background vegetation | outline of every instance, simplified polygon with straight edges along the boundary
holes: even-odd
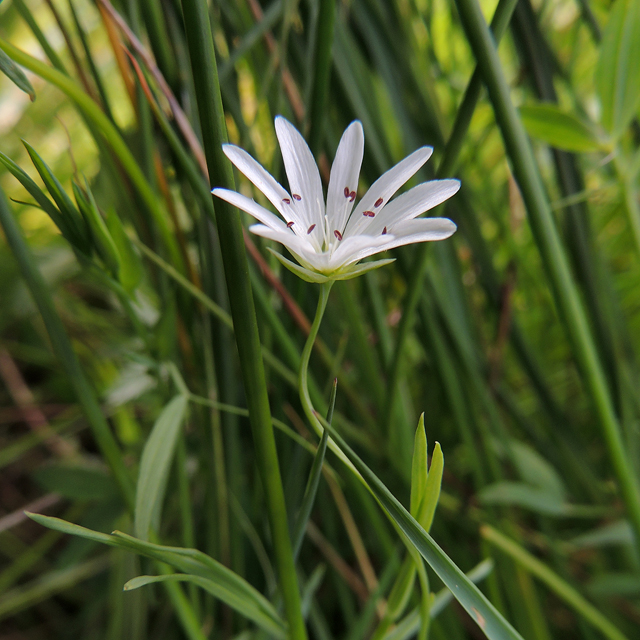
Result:
[[[299,402],[297,372],[320,290],[282,269],[259,238],[246,236],[247,272],[236,212],[211,202],[208,189],[233,179],[218,150],[225,133],[284,181],[272,118],[283,113],[306,134],[325,179],[342,130],[356,117],[365,127],[365,155],[359,193],[396,162],[421,145],[433,145],[435,155],[413,183],[435,176],[460,177],[463,189],[438,212],[459,224],[452,240],[397,249],[394,264],[333,287],[309,369],[314,406],[326,414],[334,378],[339,379],[332,425],[408,509],[416,424],[423,411],[430,457],[438,440],[445,456],[442,491],[430,534],[524,638],[635,638],[640,634],[640,419],[638,351],[640,331],[640,150],[640,1],[503,0],[492,2],[425,0],[213,0],[167,0],[6,0],[0,6],[0,99],[0,216],[5,235],[0,243],[0,556],[1,638],[278,638],[297,585],[283,569],[283,533],[297,524],[318,439],[309,429]],[[295,568],[308,630],[313,638],[475,638],[488,623],[476,609],[475,623],[428,568],[430,590],[438,595],[430,608],[423,574],[418,581],[395,528],[366,489],[334,454],[329,452]],[[215,581],[159,584],[123,593],[122,584],[138,575],[180,572],[206,574],[203,557],[172,556],[122,537],[74,537],[26,519],[23,510],[51,515],[105,534],[115,530],[174,547],[197,548],[219,561]],[[267,470],[269,436],[265,388],[274,420],[286,514],[272,505],[277,476]],[[252,323],[251,302],[255,304],[265,379]],[[497,55],[481,15],[503,41]],[[238,189],[261,200],[245,179],[236,175]]]

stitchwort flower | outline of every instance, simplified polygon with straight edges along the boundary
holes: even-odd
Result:
[[[275,127],[290,188],[290,194],[248,153],[235,145],[224,145],[224,152],[233,164],[264,194],[282,217],[276,215],[242,194],[222,188],[213,189],[213,194],[243,210],[259,221],[248,229],[253,233],[283,244],[300,264],[296,264],[276,252],[272,252],[284,265],[305,280],[319,283],[350,278],[393,261],[386,259],[358,264],[362,259],[402,245],[448,238],[456,231],[456,225],[447,218],[417,218],[423,213],[442,203],[458,191],[460,184],[458,180],[448,179],[425,182],[392,199],[397,190],[409,180],[429,158],[432,152],[432,147],[421,147],[376,180],[356,204],[358,181],[364,150],[364,135],[361,123],[356,120],[348,126],[340,141],[330,174],[326,206],[319,171],[308,145],[294,126],[280,115],[275,120]]]

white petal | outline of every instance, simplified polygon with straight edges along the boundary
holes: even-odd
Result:
[[[363,232],[372,235],[379,235],[385,226],[389,233],[396,234],[396,225],[412,219],[442,203],[455,194],[460,189],[460,181],[452,179],[436,180],[420,184],[403,194],[392,200],[389,204],[385,206],[375,218],[371,218],[369,223]]]
[[[362,235],[360,236],[352,236],[340,242],[340,246],[335,250],[330,259],[330,264],[331,268],[336,269],[342,266],[356,262],[362,258],[384,250],[382,247],[390,242],[395,237],[387,235],[375,237]]]
[[[292,197],[292,204],[306,229],[314,224],[319,228],[324,228],[324,202],[320,175],[312,154],[306,142],[292,124],[279,115],[275,120],[275,127],[288,179]],[[318,251],[322,245],[322,239],[317,239],[318,233],[314,233],[314,242]]]
[[[450,220],[446,218],[422,218],[406,221],[394,228],[393,235],[393,240],[383,249],[385,250],[414,243],[443,240],[451,236],[457,229],[456,225]]]
[[[330,240],[334,241],[331,235],[335,229],[344,234],[345,224],[354,205],[355,195],[357,191],[359,175],[363,158],[364,148],[364,135],[362,126],[359,121],[354,121],[347,128],[341,138],[331,170],[327,196],[327,204],[326,213],[329,225],[328,231]]]
[[[275,230],[265,225],[257,224],[249,227],[249,231],[255,234],[277,242],[283,245],[293,253],[296,258],[302,264],[307,267],[317,268],[318,260],[318,255],[311,243],[297,236],[287,229],[283,231]]]
[[[268,227],[276,231],[290,233],[283,221],[275,215],[251,199],[239,193],[221,188],[217,188],[212,191],[213,195],[224,200],[246,212]]]
[[[346,264],[401,246],[420,242],[442,240],[451,236],[456,230],[456,225],[450,220],[446,218],[424,218],[415,220],[406,221],[395,228],[393,234],[387,234],[374,237],[364,235],[349,238],[346,240],[359,240],[360,249],[354,244],[349,251],[348,260],[341,263]],[[335,251],[334,257],[339,252]]]
[[[421,147],[383,174],[379,179],[374,182],[353,212],[345,230],[345,234],[354,235],[362,232],[368,225],[371,219],[362,213],[366,211],[378,212],[389,200],[399,188],[409,180],[431,156],[433,149],[429,147]]]
[[[287,192],[252,156],[242,149],[236,146],[229,144],[224,144],[223,149],[224,153],[229,159],[271,202],[281,214],[288,223],[291,219],[289,212],[292,206],[286,204],[288,200],[290,204],[291,197]]]

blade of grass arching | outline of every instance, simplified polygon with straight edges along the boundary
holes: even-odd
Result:
[[[441,549],[433,539],[414,519],[379,479],[356,454],[333,428],[325,423],[322,425],[329,430],[331,437],[361,475],[369,489],[392,520],[410,541],[462,606],[490,640],[500,640],[504,639],[523,640],[516,631],[493,606],[482,593]]]
[[[111,534],[100,533],[56,518],[37,514],[27,513],[31,519],[48,528],[68,534],[99,542],[106,545],[125,549],[169,565],[186,574],[203,578],[217,585],[219,598],[242,613],[242,606],[250,606],[252,611],[256,611],[269,618],[277,624],[282,626],[282,621],[272,604],[256,589],[243,578],[202,552],[192,549],[165,546],[143,541],[123,533],[116,531]]]
[[[332,49],[335,20],[335,0],[318,0],[319,12],[315,37],[315,51],[313,69],[312,89],[308,111],[309,125],[308,143],[313,153],[317,156],[320,150],[323,138],[324,124],[332,62]]]
[[[168,216],[126,144],[111,122],[94,101],[72,80],[59,71],[48,66],[0,38],[0,48],[15,61],[63,91],[76,105],[101,136],[114,153],[137,190],[157,227],[160,235],[172,259],[173,263],[181,267],[182,261],[177,243],[168,223]]]
[[[300,596],[287,525],[287,515],[266,386],[258,331],[239,214],[237,210],[222,201],[216,204],[216,219],[235,332],[258,465],[263,483],[281,590],[292,639],[306,639],[307,635],[301,613]],[[195,87],[199,118],[211,184],[234,188],[232,168],[222,150],[222,144],[227,141],[226,128],[217,74],[216,61],[207,4],[204,0],[183,0],[182,5],[193,78],[197,80]]]
[[[569,269],[567,258],[561,243],[538,170],[522,124],[511,101],[509,90],[495,47],[479,6],[475,0],[456,0],[462,23],[481,70],[527,211],[534,238],[541,254],[554,297],[562,318],[586,387],[593,401],[601,428],[635,535],[636,543],[640,547],[640,490],[626,455],[619,425],[585,314]]]
[[[69,0],[69,6],[75,26],[81,41],[85,54],[86,59],[99,95],[101,104],[105,112],[111,121],[115,123],[102,79],[94,60],[87,38],[87,36],[76,11],[73,0]]]
[[[33,16],[33,15],[24,2],[24,0],[14,0],[12,3],[31,30],[47,57],[55,68],[67,75],[66,69],[62,61],[43,33]]]
[[[134,500],[133,486],[129,472],[124,463],[122,453],[112,433],[94,393],[80,366],[68,336],[57,312],[49,289],[38,269],[7,204],[4,192],[0,190],[0,221],[8,243],[12,250],[23,277],[39,310],[51,340],[52,347],[67,375],[91,428],[99,448],[111,470],[129,508],[133,508]]]
[[[294,525],[292,537],[292,544],[294,560],[297,558],[302,544],[307,523],[310,517],[319,484],[323,464],[328,442],[328,432],[324,430],[321,440],[316,452],[308,479],[302,503]],[[331,425],[334,411],[337,389],[337,378],[333,385],[331,395],[329,402],[329,408],[326,420]]]
[[[603,634],[607,638],[611,640],[627,640],[626,636],[618,629],[589,602],[570,585],[542,562],[536,558],[515,542],[489,525],[482,525],[481,532],[483,538],[508,555],[519,565],[539,579],[563,601]]]
[[[203,577],[185,574],[169,574],[160,576],[140,576],[128,581],[124,587],[125,591],[136,589],[146,585],[155,583],[188,582],[196,585],[208,592],[215,597],[226,602],[233,608],[242,613],[245,617],[254,622],[272,636],[283,640],[287,637],[283,623],[278,624],[258,610],[254,610],[251,604],[242,599],[234,600],[230,594],[225,594],[223,588],[214,581]],[[201,631],[198,637],[205,638]]]

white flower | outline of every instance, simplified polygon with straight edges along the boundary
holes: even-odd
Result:
[[[217,187],[211,193],[250,214],[261,223],[250,226],[251,232],[283,244],[299,262],[300,266],[273,252],[285,266],[307,281],[320,282],[350,278],[393,261],[385,260],[356,264],[364,258],[402,245],[448,238],[456,231],[456,225],[447,218],[416,218],[421,214],[438,205],[456,193],[460,185],[459,180],[435,180],[420,184],[391,201],[397,190],[411,178],[432,154],[432,147],[421,147],[376,180],[359,202],[355,204],[359,176],[364,150],[363,128],[359,121],[352,122],[343,134],[331,169],[326,206],[319,172],[309,147],[294,126],[279,115],[275,120],[275,127],[291,192],[287,192],[260,164],[241,148],[228,144],[223,147],[225,156],[268,198],[280,215],[281,219],[245,195]]]

